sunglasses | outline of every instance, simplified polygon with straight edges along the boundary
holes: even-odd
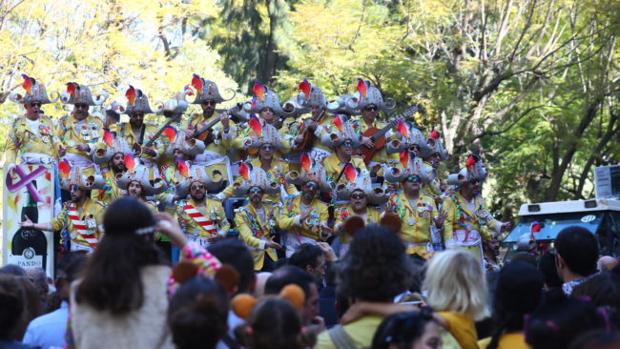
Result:
[[[360,200],[365,198],[366,196],[365,194],[359,193],[355,193],[351,195],[351,199]]]
[[[421,178],[419,176],[415,175],[411,175],[407,177],[406,180],[408,182],[420,183],[421,182]]]
[[[30,103],[30,106],[33,107],[39,107],[39,109],[42,105],[41,103]]]
[[[211,105],[215,106],[217,103],[214,101],[206,101],[201,104],[207,106]]]
[[[258,187],[253,187],[249,189],[249,193],[251,194],[255,194],[262,193],[262,189]]]
[[[375,106],[367,106],[369,107],[365,107],[364,110],[367,111],[377,111],[378,108]]]
[[[204,190],[205,188],[205,186],[203,185],[194,185],[196,186],[192,186],[191,185],[190,190]]]
[[[75,107],[77,109],[88,109],[89,107],[88,105],[84,104],[76,104]]]
[[[267,151],[273,150],[274,149],[272,145],[266,144],[268,145],[265,145],[261,146],[261,149]]]

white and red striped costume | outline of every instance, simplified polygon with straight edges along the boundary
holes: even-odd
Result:
[[[96,248],[98,242],[97,233],[97,227],[91,228],[88,227],[85,221],[81,220],[75,204],[74,203],[70,203],[67,208],[67,215],[72,225],[75,230],[81,237],[92,249]],[[75,241],[72,242],[75,243]]]
[[[217,223],[205,217],[203,213],[195,207],[190,202],[186,202],[183,207],[185,213],[197,223],[208,235],[212,236],[218,234],[218,230]]]

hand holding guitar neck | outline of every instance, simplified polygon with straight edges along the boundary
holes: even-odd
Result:
[[[230,114],[234,114],[239,111],[244,107],[239,103],[231,108],[223,112],[212,120],[207,123],[203,126],[199,128],[193,133],[192,138],[202,138],[206,139],[207,136],[203,136],[205,133],[210,131],[216,124],[225,119],[227,124],[228,120]],[[226,125],[223,126],[226,127]]]
[[[414,105],[407,108],[403,113],[395,115],[387,125],[381,129],[374,127],[369,128],[362,133],[363,138],[370,139],[365,143],[373,145],[370,147],[366,146],[360,147],[359,151],[362,155],[366,164],[368,164],[376,153],[385,147],[386,142],[385,138],[385,134],[397,124],[399,120],[407,118],[412,115],[418,110],[418,106]]]

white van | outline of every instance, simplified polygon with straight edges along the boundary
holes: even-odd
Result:
[[[553,242],[560,231],[569,226],[577,225],[586,229],[596,236],[599,242],[601,255],[607,255],[620,256],[620,200],[614,199],[593,199],[587,200],[566,201],[523,204],[519,211],[519,221],[509,234],[502,242],[502,246],[508,249],[507,258],[515,251],[520,237],[525,234],[530,234],[535,224],[540,230],[533,234],[537,244],[543,249],[553,248]]]

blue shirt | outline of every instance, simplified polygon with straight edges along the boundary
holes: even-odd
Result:
[[[39,346],[44,349],[52,348],[56,347],[61,348],[65,348],[65,335],[68,313],[68,301],[63,301],[57,310],[33,319],[28,326],[23,341],[24,344]]]

